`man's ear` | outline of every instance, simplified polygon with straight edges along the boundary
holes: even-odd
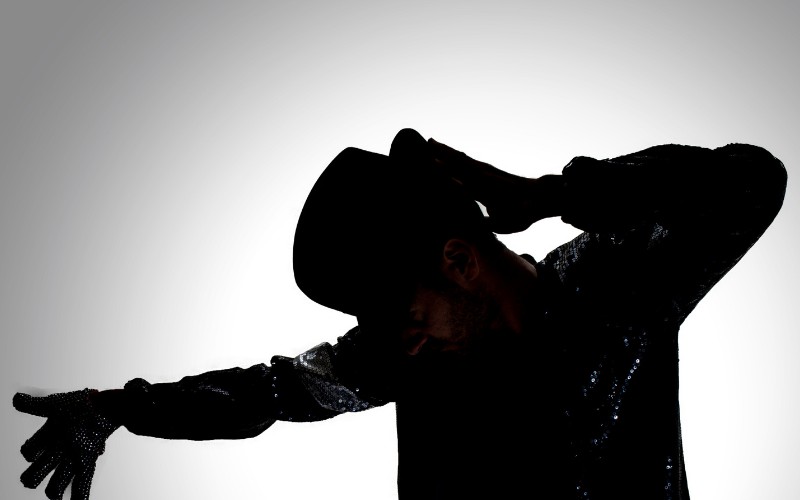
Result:
[[[443,247],[443,271],[445,276],[455,283],[467,288],[473,286],[475,279],[480,275],[480,268],[477,250],[474,245],[461,239],[454,238],[448,240]]]

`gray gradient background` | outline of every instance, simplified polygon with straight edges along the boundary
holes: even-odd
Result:
[[[353,320],[310,303],[296,288],[291,273],[291,244],[295,222],[307,192],[320,170],[346,145],[386,152],[396,130],[409,126],[513,172],[531,176],[557,172],[575,155],[610,157],[668,141],[714,147],[737,141],[764,146],[785,162],[791,177],[784,209],[763,238],[703,302],[685,324],[681,340],[681,399],[689,485],[694,499],[797,499],[796,479],[800,464],[798,334],[798,171],[800,167],[797,2],[402,2],[402,6],[377,2],[50,2],[5,0],[0,6],[0,322],[2,333],[2,414],[0,498],[44,499],[43,490],[24,490],[17,480],[25,465],[17,449],[43,421],[11,410],[12,393],[119,387],[133,376],[164,382],[207,370],[256,364],[275,354],[293,355],[347,331]],[[278,424],[257,438],[246,441],[194,443],[137,437],[123,430],[112,436],[93,485],[93,499],[192,499],[396,498],[394,408],[390,406],[314,424]],[[505,240],[513,249],[539,257],[577,232],[553,219]]]

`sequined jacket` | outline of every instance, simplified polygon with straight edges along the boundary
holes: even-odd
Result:
[[[564,188],[562,220],[585,232],[557,248],[536,263],[540,294],[531,306],[539,320],[521,343],[504,353],[492,353],[479,360],[457,360],[432,372],[420,367],[400,385],[380,359],[373,335],[356,327],[331,344],[325,342],[295,357],[274,356],[268,364],[209,372],[166,384],[134,379],[126,384],[125,426],[133,433],[175,439],[236,439],[256,436],[276,421],[313,421],[396,402],[399,463],[398,488],[400,499],[466,498],[689,499],[681,440],[678,389],[678,333],[682,322],[711,288],[730,270],[767,229],[782,206],[787,175],[782,163],[762,148],[739,143],[713,149],[667,144],[605,161],[578,156],[557,176]]]

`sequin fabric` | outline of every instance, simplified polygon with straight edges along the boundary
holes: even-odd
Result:
[[[400,499],[512,498],[688,500],[689,492],[681,440],[678,389],[678,335],[682,322],[704,296],[736,264],[772,222],[782,203],[787,178],[782,164],[762,149],[744,145],[731,145],[714,150],[666,144],[611,161],[578,157],[563,170],[566,195],[563,220],[585,231],[538,261],[525,255],[537,267],[539,294],[530,307],[538,321],[530,326],[525,338],[498,357],[487,356],[470,366],[448,366],[437,378],[457,381],[438,385],[432,378],[418,388],[417,397],[397,401]]]
[[[315,400],[322,406],[339,413],[363,411],[374,407],[369,401],[360,397],[361,388],[357,387],[350,388],[343,384],[336,376],[335,369],[333,364],[335,352],[330,344],[324,343],[294,358],[293,365],[301,381]]]
[[[22,393],[15,394],[13,406],[19,411],[46,418],[44,425],[23,444],[20,450],[25,460],[32,464],[21,475],[22,484],[28,488],[37,488],[49,473],[53,473],[45,489],[47,497],[54,500],[61,499],[68,485],[72,483],[71,500],[87,500],[98,457],[104,452],[106,440],[120,426],[95,411],[89,400],[90,389],[53,394],[41,398]]]

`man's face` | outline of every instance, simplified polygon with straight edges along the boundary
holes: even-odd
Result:
[[[476,292],[467,291],[453,284],[446,284],[435,289],[419,286],[412,295],[405,320],[401,327],[400,336],[403,347],[408,354],[414,356],[422,354],[426,355],[444,352],[458,352],[467,354],[484,345],[490,340],[490,334],[496,315],[496,309],[487,298]]]

